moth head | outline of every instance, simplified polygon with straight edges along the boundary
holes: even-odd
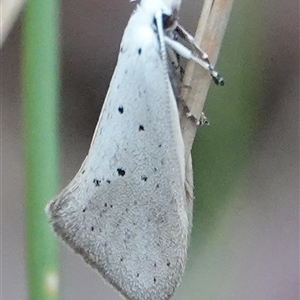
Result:
[[[140,0],[140,5],[144,11],[146,11],[151,14],[155,15],[158,11],[162,11],[164,29],[173,29],[176,24],[181,3],[181,0]],[[130,0],[133,1],[137,1],[135,0]]]

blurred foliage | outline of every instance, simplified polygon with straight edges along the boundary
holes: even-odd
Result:
[[[22,57],[23,104],[24,120],[24,131],[26,194],[26,247],[28,294],[28,300],[53,300],[58,298],[58,241],[51,231],[44,209],[47,202],[57,191],[59,179],[58,162],[58,104],[59,82],[59,56],[58,49],[59,25],[58,18],[59,8],[58,1],[30,0],[26,2],[23,24]]]

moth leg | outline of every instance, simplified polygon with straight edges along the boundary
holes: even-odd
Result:
[[[200,117],[198,120],[197,118],[193,116],[188,107],[185,101],[185,100],[180,97],[178,100],[179,101],[180,101],[182,111],[185,113],[186,117],[192,120],[197,126],[208,125],[209,125],[209,123],[208,119],[205,115],[204,112],[202,112]]]
[[[177,25],[176,29],[175,29],[178,35],[184,40],[191,44],[199,57],[195,56],[192,51],[177,41],[167,36],[165,36],[165,42],[171,47],[179,54],[187,59],[191,59],[201,66],[206,70],[209,71],[210,74],[213,80],[216,84],[221,86],[224,85],[224,81],[222,77],[214,68],[210,62],[208,58],[208,55],[196,45],[194,39],[185,29],[178,25]]]
[[[195,40],[193,36],[184,28],[180,25],[178,23],[175,29],[175,30],[178,35],[181,38],[190,44],[198,54],[200,58],[210,64],[210,62],[208,58],[208,54],[199,47],[195,42]]]
[[[169,75],[173,88],[173,89],[180,91],[183,85],[183,82],[182,84],[184,74],[184,70],[180,64],[179,61],[180,61],[180,57],[178,53],[175,52],[172,48],[168,47],[167,48],[168,59],[169,67]]]
[[[185,101],[180,94],[180,90],[184,87],[185,88],[192,88],[189,86],[184,86],[182,81],[184,73],[184,71],[179,62],[180,58],[178,55],[172,48],[168,47],[167,51],[169,58],[169,75],[177,103],[178,108],[181,115],[183,114],[188,118],[192,120],[197,126],[205,125],[209,124],[208,120],[207,119],[204,114],[205,113],[202,113],[200,119],[195,118],[192,114],[187,105]]]
[[[155,22],[156,24],[159,41],[160,47],[160,51],[161,57],[165,65],[167,71],[167,53],[164,41],[164,36],[163,24],[163,20],[162,16],[163,14],[161,10],[160,10],[155,13]]]

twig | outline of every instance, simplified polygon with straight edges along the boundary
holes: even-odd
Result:
[[[207,53],[212,64],[216,62],[230,14],[232,8],[233,0],[205,0],[195,36],[196,44],[200,46]],[[201,116],[211,81],[211,78],[207,71],[195,65],[194,61],[189,61],[185,73],[182,91],[182,97],[185,101],[192,115],[199,120]],[[185,113],[182,113],[180,122],[181,123],[183,138],[185,146],[185,154],[186,160],[188,160],[193,143],[198,127],[194,120],[186,117]]]

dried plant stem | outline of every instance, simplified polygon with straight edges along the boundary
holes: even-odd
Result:
[[[195,36],[196,44],[202,48],[207,53],[212,64],[216,62],[226,28],[230,15],[233,3],[233,0],[205,0]],[[191,113],[195,118],[200,119],[211,81],[211,78],[207,71],[195,65],[194,61],[189,61],[186,70],[183,82],[182,95]],[[198,127],[193,119],[187,118],[183,113],[181,117],[181,124],[185,148],[186,161],[188,159]]]

